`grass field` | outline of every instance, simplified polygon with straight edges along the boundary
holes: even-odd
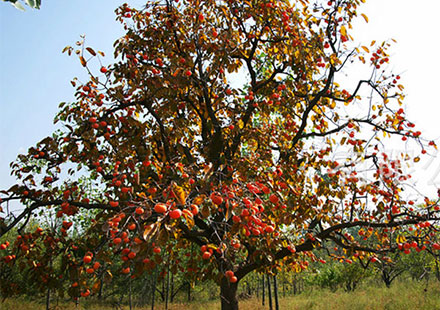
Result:
[[[383,286],[373,287],[365,286],[353,292],[346,292],[342,291],[332,292],[325,290],[314,289],[292,297],[280,298],[280,309],[283,310],[440,310],[440,283],[432,281],[428,286],[425,282],[402,282],[394,283],[390,290]],[[0,310],[44,310],[43,297],[41,303],[28,301],[21,299],[8,299],[0,304]],[[209,301],[201,303],[194,302],[189,304],[181,303],[172,303],[168,309],[173,310],[189,309],[187,310],[211,310],[220,309],[220,305],[218,301]],[[97,304],[90,301],[83,301],[77,309],[73,303],[60,304],[57,306],[52,304],[51,309],[82,310],[113,310],[118,308],[107,305]],[[240,310],[258,310],[269,309],[268,305],[264,306],[261,305],[261,299],[253,298],[245,300],[240,300]],[[165,305],[159,304],[154,308],[157,310],[163,310]],[[151,306],[147,307],[139,307],[133,308],[139,310],[144,310],[151,309]],[[126,305],[122,309],[127,310],[130,308]]]

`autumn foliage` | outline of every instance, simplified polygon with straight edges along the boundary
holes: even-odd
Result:
[[[0,219],[0,236],[21,225],[32,213],[44,208],[56,209],[56,217],[65,221],[58,231],[41,230],[20,235],[13,244],[0,248],[1,264],[11,265],[20,260],[36,263],[23,264],[23,268],[38,268],[37,276],[50,281],[51,267],[48,259],[41,259],[42,243],[51,248],[53,255],[62,255],[63,264],[58,273],[65,275],[72,284],[68,292],[72,297],[87,296],[98,291],[97,278],[118,259],[123,263],[120,273],[135,277],[152,270],[162,262],[163,251],[190,279],[211,278],[221,285],[222,309],[237,309],[236,289],[240,280],[253,270],[276,272],[281,264],[297,271],[307,268],[309,261],[324,260],[316,256],[314,249],[343,249],[343,260],[360,259],[374,263],[391,251],[404,250],[407,242],[423,250],[438,251],[436,231],[439,208],[431,198],[415,204],[406,197],[404,184],[410,177],[405,171],[406,164],[415,160],[405,153],[390,155],[384,152],[384,143],[411,144],[421,154],[436,148],[434,143],[423,140],[413,123],[407,120],[402,105],[404,97],[400,77],[389,71],[388,43],[358,42],[351,36],[351,23],[358,16],[368,22],[368,17],[357,12],[361,0],[336,0],[314,4],[306,0],[290,1],[251,0],[247,1],[148,1],[144,9],[134,9],[124,5],[117,9],[117,16],[127,34],[115,43],[116,64],[102,65],[103,54],[79,42],[78,50],[68,46],[65,51],[78,57],[91,76],[89,81],[72,80],[77,101],[62,104],[56,120],[64,128],[32,147],[26,155],[20,155],[11,168],[19,183],[2,193],[2,206],[17,201],[27,206],[16,218],[8,214]],[[75,223],[84,210],[88,210],[89,224],[82,228]],[[78,239],[68,232],[72,224],[83,231]],[[99,62],[97,73],[90,69]],[[85,177],[90,181],[86,184],[78,180]]]

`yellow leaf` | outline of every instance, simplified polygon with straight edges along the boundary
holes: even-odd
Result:
[[[174,184],[174,192],[178,201],[181,205],[185,205],[186,201],[186,193],[183,189],[183,188]]]
[[[66,53],[65,52],[70,50],[73,48],[70,46],[66,46],[62,51],[62,53]]]
[[[80,61],[83,67],[85,67],[87,63],[83,56],[80,56]]]
[[[365,52],[369,53],[369,49],[365,46],[361,46],[362,50],[363,48]]]
[[[205,218],[206,218],[210,215],[210,211],[208,206],[204,205],[201,210],[201,215]]]
[[[136,193],[137,196],[141,198],[146,199],[147,197],[145,193],[143,192],[140,192]]]
[[[158,224],[156,223],[155,223],[145,226],[145,231],[144,229],[143,237],[145,241],[149,241],[156,233],[158,229]]]
[[[181,68],[179,68],[171,75],[174,77],[176,77],[179,73],[181,70]]]
[[[345,26],[341,26],[340,32],[343,36],[347,36],[347,34]]]
[[[192,228],[194,225],[194,221],[193,217],[188,214],[185,212],[183,212],[183,215],[186,220],[187,225],[189,229],[193,229]]]
[[[399,243],[404,243],[406,242],[406,238],[404,236],[400,235],[396,238],[396,242]]]
[[[92,48],[88,47],[86,49],[92,56],[96,56],[96,53]]]
[[[361,13],[361,15],[368,24],[368,20],[369,21],[367,16],[363,13]]]
[[[217,250],[218,247],[214,244],[210,243],[211,244],[207,244],[207,248],[214,249],[212,250]]]
[[[205,201],[206,197],[205,195],[201,195],[197,197],[193,200],[193,202],[194,204],[199,205],[200,205]]]

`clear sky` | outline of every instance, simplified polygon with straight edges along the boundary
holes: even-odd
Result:
[[[406,98],[404,102],[408,118],[416,124],[416,128],[422,131],[424,138],[435,140],[440,148],[440,97],[435,94],[438,87],[438,77],[440,70],[440,64],[437,60],[440,49],[440,41],[436,38],[440,29],[440,21],[438,14],[440,7],[440,0],[422,0],[418,1],[406,0],[367,0],[366,6],[361,7],[360,11],[365,13],[369,18],[368,25],[359,18],[359,23],[353,25],[355,38],[364,42],[369,42],[373,40],[382,41],[392,38],[398,41],[390,48],[391,56],[390,61],[393,71],[402,76],[401,82],[405,87]],[[431,157],[424,156],[420,162],[415,166],[415,170],[412,174],[418,191],[434,199],[437,194],[437,190],[440,186],[440,154],[430,152]],[[421,151],[418,147],[415,154]]]
[[[108,0],[43,0],[41,10],[33,10],[27,7],[25,12],[19,11],[7,3],[0,2],[0,190],[13,184],[14,180],[10,176],[9,163],[15,159],[18,154],[23,152],[54,130],[53,120],[60,102],[73,100],[74,90],[69,81],[75,77],[85,80],[86,74],[76,57],[60,53],[66,45],[72,45],[80,39],[80,35],[85,34],[87,45],[105,52],[104,64],[112,62],[112,46],[115,40],[124,34],[121,24],[115,21],[114,9],[125,2],[140,8],[145,1],[139,0],[124,1]]]
[[[73,89],[69,81],[74,77],[85,80],[86,73],[75,57],[69,57],[60,51],[67,45],[73,45],[85,33],[87,45],[103,51],[108,55],[102,60],[104,64],[112,62],[112,46],[114,41],[123,34],[122,26],[116,21],[114,11],[117,6],[125,2],[140,8],[145,1],[139,0],[122,1],[112,0],[43,0],[41,10],[32,10],[28,8],[25,12],[18,11],[6,3],[0,3],[0,190],[9,187],[14,181],[9,175],[9,163],[35,143],[52,132],[54,128],[52,121],[60,102],[73,100]],[[440,8],[440,1],[436,0],[367,0],[366,4],[360,7],[360,12],[365,12],[371,21],[367,24],[360,18],[352,33],[356,39],[368,43],[374,39],[379,41],[393,38],[398,41],[391,50],[391,63],[395,72],[402,76],[402,82],[406,88],[407,98],[405,102],[410,120],[414,121],[427,138],[436,140],[440,147],[440,98],[437,94],[440,65],[438,61],[439,46],[438,33],[440,26],[438,15]],[[433,195],[440,186],[440,162],[438,158],[430,163],[428,160],[423,161],[415,175],[418,179],[418,189],[424,194]]]

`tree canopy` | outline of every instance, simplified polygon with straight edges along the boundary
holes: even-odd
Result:
[[[351,33],[353,19],[361,17],[368,23],[368,17],[357,12],[362,0],[333,0],[328,2],[251,0],[247,1],[190,0],[172,1],[147,1],[145,8],[137,9],[122,5],[115,12],[127,33],[114,44],[117,61],[110,65],[103,64],[104,54],[78,41],[76,47],[66,47],[64,51],[77,56],[89,74],[89,81],[72,80],[77,101],[62,104],[55,120],[63,128],[41,141],[10,165],[18,183],[2,193],[2,211],[6,214],[6,204],[18,201],[27,207],[19,214],[8,213],[0,219],[0,237],[15,227],[20,227],[17,241],[4,249],[2,264],[12,264],[20,258],[34,263],[24,264],[23,268],[34,268],[46,283],[53,281],[50,260],[42,259],[40,242],[50,247],[53,255],[61,255],[63,263],[57,273],[66,274],[72,285],[68,292],[73,297],[93,295],[97,277],[113,264],[115,255],[121,258],[123,273],[135,278],[161,264],[163,251],[183,266],[191,279],[212,278],[221,286],[222,309],[239,309],[235,293],[239,281],[254,270],[275,272],[281,264],[300,272],[311,261],[318,261],[313,249],[343,249],[343,260],[359,257],[373,263],[410,241],[423,250],[438,250],[436,230],[439,210],[436,199],[425,198],[422,204],[417,204],[405,196],[405,184],[410,177],[404,167],[420,158],[404,152],[391,155],[384,152],[387,143],[409,144],[423,154],[437,145],[423,139],[413,122],[407,120],[402,104],[404,99],[400,76],[388,71],[390,42],[356,42]],[[52,209],[62,223],[57,231],[41,228],[25,234],[22,229],[36,211]],[[80,237],[68,232],[72,225],[81,231]],[[194,246],[201,250],[184,260],[181,256],[192,252]],[[363,240],[353,236],[353,231],[362,231]]]

